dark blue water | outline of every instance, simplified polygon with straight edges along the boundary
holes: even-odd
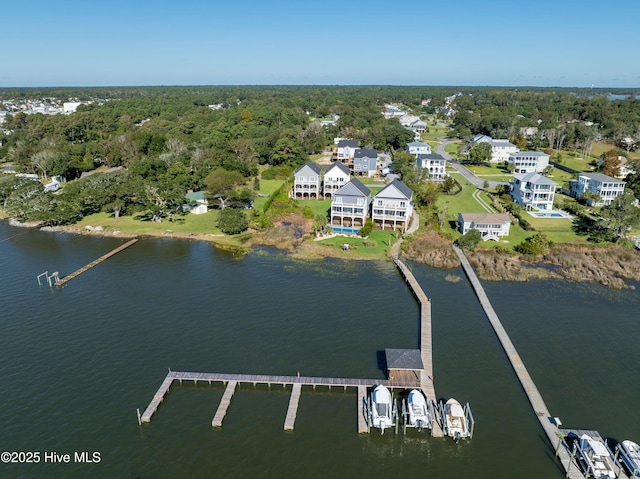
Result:
[[[563,477],[530,406],[467,281],[452,284],[443,279],[448,272],[413,265],[414,273],[433,302],[434,376],[438,396],[471,403],[477,423],[473,441],[459,445],[419,433],[357,436],[355,391],[303,389],[294,433],[282,431],[290,392],[244,385],[236,391],[222,428],[214,430],[210,424],[224,390],[220,385],[175,385],[149,425],[138,427],[135,408],[145,409],[169,368],[176,370],[324,376],[385,378],[377,357],[384,348],[417,348],[419,308],[392,264],[383,262],[295,261],[275,252],[259,251],[240,259],[204,243],[175,240],[144,240],[75,279],[60,291],[38,286],[36,276],[46,270],[68,274],[124,242],[116,238],[93,238],[17,229],[0,222],[0,342],[2,377],[0,384],[0,450],[54,452],[73,456],[70,464],[0,464],[0,477],[126,478],[361,477],[376,474],[413,474],[442,477],[519,478]],[[599,429],[605,437],[640,440],[640,421],[635,408],[639,368],[640,304],[637,291],[614,292],[597,286],[558,282],[486,284],[487,292],[553,414],[572,427]],[[98,464],[73,463],[74,451],[100,452]]]

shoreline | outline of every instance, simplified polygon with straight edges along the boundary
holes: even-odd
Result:
[[[528,257],[524,255],[499,253],[490,248],[465,252],[479,278],[485,281],[505,281],[524,282],[537,279],[568,280],[574,282],[590,281],[616,289],[637,289],[629,282],[640,282],[640,254],[636,251],[614,245],[600,246],[580,246],[565,244],[554,245],[546,255]],[[223,234],[203,233],[146,232],[138,234],[128,233],[101,227],[71,226],[42,227],[38,224],[27,224],[4,218],[12,226],[26,228],[37,228],[44,231],[90,236],[128,239],[135,238],[167,238],[209,242],[216,248],[242,255],[261,247],[273,248],[286,253],[297,259],[320,260],[327,258],[361,261],[390,261],[390,257],[383,259],[359,255],[356,249],[346,251],[319,244],[305,236],[292,241],[274,241],[267,236],[255,232],[241,237],[241,241]],[[451,270],[461,266],[451,244],[446,240],[433,233],[428,233],[410,240],[401,246],[400,256],[404,259],[439,269]]]

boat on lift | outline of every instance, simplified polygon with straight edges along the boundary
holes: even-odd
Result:
[[[640,477],[640,446],[635,442],[628,440],[623,440],[617,447],[620,458],[632,476],[630,477]]]
[[[443,415],[444,433],[453,438],[457,443],[460,439],[470,437],[469,425],[465,411],[458,401],[451,397],[444,405]]]
[[[579,440],[579,446],[580,458],[586,474],[596,479],[615,479],[616,475],[614,471],[613,460],[609,451],[605,444],[600,440],[592,437],[584,433]]]
[[[427,402],[422,392],[414,388],[408,395],[407,404],[407,408],[408,420],[406,419],[407,426],[417,428],[419,432],[424,428],[431,428],[431,415],[427,406]]]
[[[371,395],[370,408],[370,423],[372,426],[380,429],[382,434],[384,434],[384,430],[394,426],[394,412],[392,396],[388,389],[382,385],[378,385],[373,391]]]

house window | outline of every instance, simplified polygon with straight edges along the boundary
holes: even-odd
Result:
[[[378,200],[377,202],[377,206],[382,206],[383,204],[382,200]]]
[[[335,203],[338,204],[342,204],[342,198],[340,197],[336,197],[334,200]]]
[[[357,198],[357,203],[355,204],[359,205],[363,205],[364,203],[364,199],[362,198]]]
[[[406,202],[404,201],[400,201],[400,207],[404,207],[406,206]]]

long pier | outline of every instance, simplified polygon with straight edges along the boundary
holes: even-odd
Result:
[[[302,386],[320,387],[341,387],[345,389],[349,387],[358,388],[358,392],[374,385],[381,384],[391,388],[405,389],[413,386],[406,384],[391,384],[388,380],[371,379],[289,376],[258,375],[240,374],[212,373],[186,372],[169,371],[160,387],[147,407],[141,417],[141,422],[149,423],[164,399],[174,381],[192,381],[196,384],[200,381],[209,383],[222,382],[228,384],[212,423],[216,428],[221,426],[232,396],[238,384],[242,383],[255,385],[259,384],[292,386],[292,394],[285,422],[285,429],[292,429],[295,422],[298,402]]]
[[[392,258],[413,292],[420,306],[420,349],[423,366],[420,377],[420,386],[427,399],[436,403],[437,398],[433,381],[432,329],[431,326],[431,303],[412,273],[402,260],[396,257]],[[434,421],[432,432],[432,436],[437,437],[442,437],[443,433],[442,428],[438,421]]]
[[[56,282],[56,286],[61,287],[68,282],[83,273],[97,265],[102,262],[127,248],[132,245],[138,241],[138,239],[132,239],[90,263],[74,272],[68,275]]]
[[[515,372],[551,445],[555,447],[559,440],[565,435],[558,427],[554,418],[549,412],[543,399],[500,321],[491,304],[480,282],[465,255],[457,246],[453,247],[471,284]],[[556,454],[565,470],[568,478],[575,479],[585,479],[566,447],[557,447]]]

